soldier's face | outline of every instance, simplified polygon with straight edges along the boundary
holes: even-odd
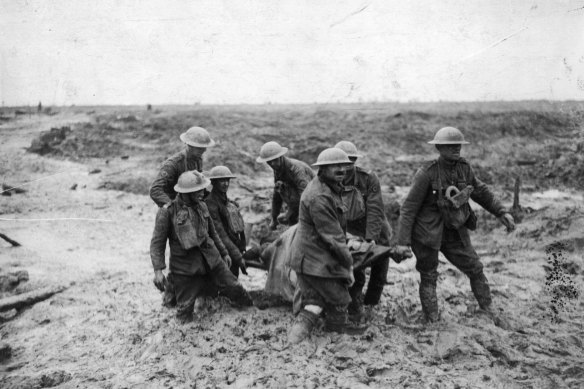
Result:
[[[282,164],[282,160],[280,156],[279,158],[274,159],[266,162],[273,170],[279,170]]]
[[[461,158],[460,157],[461,149],[461,145],[459,144],[455,144],[451,145],[436,145],[436,147],[440,155],[444,160],[449,161],[456,161]]]
[[[333,165],[326,165],[320,168],[321,170],[321,175],[327,180],[332,182],[341,183],[345,177],[348,164],[335,164]]]
[[[213,188],[214,188],[222,193],[226,193],[229,187],[230,183],[230,179],[214,179],[212,180]]]
[[[198,147],[187,145],[187,155],[190,157],[195,157],[200,158],[206,150],[206,148],[202,147]]]
[[[198,191],[184,194],[188,199],[189,202],[194,204],[198,203],[202,201],[204,196],[204,189]]]

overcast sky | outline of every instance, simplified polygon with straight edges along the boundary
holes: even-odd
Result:
[[[4,105],[38,104],[64,104],[262,103],[392,101],[563,99],[584,99],[584,1],[516,0],[455,1],[451,0],[408,1],[404,0],[354,1],[241,1],[168,1],[0,0],[0,97]]]

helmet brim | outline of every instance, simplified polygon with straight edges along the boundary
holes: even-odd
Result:
[[[221,176],[207,176],[207,175],[205,176],[211,180],[216,179],[233,179],[237,178],[237,177],[233,175]]]
[[[205,189],[206,188],[211,184],[211,182],[209,178],[205,177],[202,183],[193,187],[189,188],[184,188],[178,185],[178,183],[174,186],[174,190],[178,193],[190,193]]]
[[[282,147],[282,150],[278,153],[273,156],[271,156],[267,158],[263,158],[260,156],[256,158],[256,162],[260,163],[267,162],[273,160],[282,156],[288,152],[288,148],[286,147]]]
[[[212,147],[216,145],[215,141],[212,139],[210,139],[210,143],[206,144],[201,143],[192,141],[187,138],[187,132],[180,134],[180,138],[182,142],[190,146],[196,147],[207,148]]]
[[[339,164],[344,165],[351,165],[354,163],[351,161],[348,162],[344,160],[338,160],[336,161],[326,161],[313,163],[311,166],[318,166],[335,165]]]
[[[462,144],[460,145],[466,144],[470,144],[470,142],[466,141],[447,141],[433,140],[426,143],[431,144],[440,144],[447,145]]]

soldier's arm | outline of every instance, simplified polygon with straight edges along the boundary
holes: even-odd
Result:
[[[349,268],[353,262],[352,257],[346,244],[346,235],[339,222],[334,204],[331,199],[323,196],[318,196],[312,200],[310,207],[310,213],[317,232],[320,237],[345,267]]]
[[[295,186],[299,189],[300,193],[303,192],[308,184],[312,179],[312,177],[303,168],[296,166],[294,166],[293,175],[293,179]]]
[[[210,215],[216,232],[220,239],[224,245],[232,260],[236,261],[242,258],[241,252],[238,248],[233,242],[229,236],[223,225],[218,206],[213,202],[208,202],[207,204]]]
[[[411,239],[412,231],[415,219],[420,209],[428,191],[431,185],[430,175],[428,173],[426,169],[419,169],[415,176],[413,184],[400,210],[400,215],[397,236],[397,245],[407,246],[411,245]]]
[[[165,259],[165,252],[167,240],[168,239],[171,226],[170,214],[167,208],[161,207],[156,214],[155,225],[150,246],[150,254],[153,267],[154,270],[162,270],[166,268]]]
[[[272,200],[272,207],[271,211],[272,221],[276,221],[278,216],[280,213],[283,201],[279,193],[275,190],[274,189]]]
[[[211,217],[207,217],[208,225],[209,236],[214,242],[222,258],[229,254],[226,248],[218,234],[216,230],[213,222]]]
[[[366,201],[366,212],[367,222],[365,240],[379,240],[382,227],[385,219],[384,208],[380,184],[378,179],[375,173],[371,172],[369,175],[367,182],[367,189],[368,195]]]
[[[161,168],[152,184],[150,188],[150,196],[155,203],[161,208],[164,204],[170,203],[171,199],[165,191],[168,186],[176,183],[178,179],[176,169],[169,163],[165,163]]]
[[[484,183],[476,177],[471,167],[468,165],[469,173],[471,178],[470,183],[474,188],[473,192],[471,194],[471,199],[496,217],[500,217],[506,210],[505,208],[486,184]]]

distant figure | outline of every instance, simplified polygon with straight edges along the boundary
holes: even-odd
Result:
[[[152,109],[152,105],[151,104],[147,104],[147,111],[151,111]]]
[[[264,144],[260,150],[260,156],[255,160],[260,163],[265,162],[273,169],[274,175],[274,190],[272,200],[272,211],[271,209],[272,221],[269,227],[274,231],[279,223],[290,225],[295,225],[298,221],[298,217],[301,194],[315,175],[313,170],[305,163],[295,159],[284,157],[289,149],[281,146],[276,142],[271,141]],[[288,210],[284,217],[278,218],[283,204],[286,203]]]
[[[495,323],[505,329],[507,323],[493,311],[489,283],[483,272],[483,265],[471,244],[469,230],[476,229],[476,217],[468,202],[470,198],[496,217],[511,231],[515,228],[514,220],[488,187],[476,177],[469,163],[460,156],[461,144],[469,144],[458,129],[451,127],[445,127],[437,131],[433,140],[427,143],[435,145],[440,157],[419,170],[414,177],[414,182],[401,208],[396,250],[400,253],[409,253],[410,246],[416,258],[416,268],[420,275],[419,294],[423,313],[427,322],[436,322],[440,319],[436,290],[439,262],[438,255],[441,251],[447,260],[469,277],[472,291],[482,311],[492,317]]]
[[[37,108],[37,112],[38,114],[42,113],[42,103],[39,101]]]

